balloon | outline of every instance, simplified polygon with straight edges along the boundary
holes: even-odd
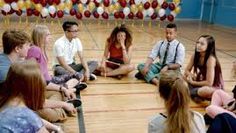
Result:
[[[132,12],[131,11],[128,15],[129,20],[130,19],[133,19],[134,17],[134,13]]]
[[[84,13],[84,16],[88,18],[92,15],[91,14],[90,11],[86,10]]]
[[[88,9],[91,11],[93,11],[95,7],[95,3],[94,2],[90,2],[88,6]]]
[[[160,6],[164,9],[166,9],[168,7],[168,3],[166,2],[162,2],[164,3]]]
[[[4,4],[2,8],[3,11],[7,13],[11,10],[11,8],[9,4]]]
[[[117,20],[119,17],[119,12],[115,12],[114,15],[114,16]]]
[[[106,7],[108,7],[110,3],[110,0],[103,0],[103,5]]]
[[[181,10],[181,8],[179,6],[175,8],[174,12],[177,14],[179,14]]]
[[[115,4],[114,9],[117,10],[121,9],[120,8],[120,4],[118,2],[116,3]]]
[[[13,14],[15,12],[12,8],[7,14]],[[16,12],[17,12],[17,11],[16,10]]]
[[[82,19],[82,14],[79,12],[77,12],[76,17],[78,19]]]
[[[75,4],[79,1],[77,0],[71,0],[72,3]]]
[[[95,11],[94,10],[93,15],[95,18],[99,18],[99,15],[97,11]]]
[[[0,1],[0,8],[1,10],[1,6],[2,8],[5,3],[1,0]]]
[[[24,2],[21,0],[19,0],[17,3],[19,9],[23,9],[24,7]]]
[[[84,8],[83,4],[79,3],[81,4],[78,4],[78,11],[82,13],[83,12],[83,8]]]
[[[141,0],[134,0],[136,5],[140,4],[141,2]]]
[[[50,14],[55,14],[56,10],[55,6],[53,5],[52,5],[48,7],[48,10]]]
[[[65,6],[67,8],[70,10],[71,9],[73,5],[71,1],[66,1]]]
[[[47,5],[47,1],[45,0],[41,0],[40,2],[43,8],[44,7]],[[43,16],[42,15],[42,17],[43,17]]]
[[[72,8],[70,11],[70,15],[73,16],[76,14],[76,9]]]
[[[143,10],[142,13],[144,18],[148,15],[148,11],[147,10]]]
[[[129,7],[125,7],[123,10],[124,15],[127,16],[130,12],[130,8]]]
[[[37,4],[41,1],[39,0],[33,0],[34,3]]]
[[[28,16],[32,16],[33,12],[33,10],[29,8],[29,9],[26,10],[26,15]]]
[[[16,2],[12,2],[11,5],[12,9],[17,10],[19,9],[17,3]]]
[[[40,14],[38,10],[33,10],[33,12],[35,16],[39,16],[39,14]]]
[[[159,18],[161,19],[159,20],[164,21],[166,19],[166,15],[165,15]]]
[[[41,4],[36,4],[35,7],[36,10],[40,12],[42,9],[42,8]]]
[[[67,6],[64,10],[64,13],[69,14],[70,12],[70,10]]]
[[[27,9],[31,7],[31,1],[30,0],[26,0],[25,2],[25,6]]]
[[[114,5],[112,3],[108,8],[108,12],[111,13],[113,13],[114,9]]]
[[[174,20],[174,16],[170,14],[170,15],[167,16],[167,19],[172,22]]]
[[[173,0],[173,4],[174,2],[177,6],[180,2],[180,0]]]
[[[10,0],[4,0],[6,4],[7,3],[12,3],[14,1]]]
[[[64,3],[60,3],[57,7],[58,10],[64,10],[65,6],[65,4]]]
[[[151,17],[152,21],[153,20],[157,18],[157,13],[153,13]]]
[[[108,13],[104,12],[103,11],[102,16],[104,19],[108,19],[109,17]]]
[[[125,14],[121,11],[119,12],[119,16],[122,20],[123,19],[125,18]]]
[[[148,16],[152,16],[154,12],[154,9],[153,8],[149,8],[147,11]]]
[[[135,1],[134,0],[130,0],[129,3],[130,5],[135,4]]]
[[[125,1],[127,0],[120,0],[120,4],[123,8],[126,7],[127,2]]]
[[[162,17],[165,15],[165,9],[161,8],[160,10],[159,8],[158,14],[161,18]]]
[[[64,16],[64,12],[62,10],[58,10],[57,14],[58,18],[62,18]]]
[[[147,1],[144,5],[144,8],[147,9],[150,7],[150,3],[148,2]]]
[[[141,0],[142,3],[144,4],[145,3],[149,1],[147,0]]]
[[[137,10],[138,10],[135,4],[131,5],[131,12],[135,13],[136,15]]]
[[[175,8],[175,4],[173,3],[169,3],[169,8],[172,12]]]
[[[158,2],[155,0],[154,0],[151,5],[153,7],[151,8],[156,8],[158,6]]]
[[[3,10],[1,10],[1,13],[5,16],[8,14]]]
[[[163,0],[157,0],[159,5],[163,5],[161,4],[165,1]]]
[[[87,0],[81,0],[81,3],[86,4],[87,2]]]
[[[47,0],[49,5],[53,5],[54,0]],[[52,17],[52,16],[51,15],[51,17]]]
[[[103,14],[104,10],[102,7],[98,7],[97,10],[98,14],[101,15]]]
[[[49,14],[51,18],[55,18],[56,17],[56,13],[52,14]]]
[[[101,3],[103,1],[101,0],[93,0],[97,2],[97,3]]]
[[[54,0],[54,3],[57,5],[59,5],[61,1],[59,0]]]
[[[140,19],[143,19],[143,13],[140,11],[139,10],[136,14],[136,17]]]
[[[138,6],[138,11],[143,11],[143,6],[144,5],[140,4]]]
[[[41,13],[42,17],[46,17],[49,13],[48,9],[44,7],[43,9],[42,7]]]
[[[117,3],[117,0],[111,0],[115,3]]]
[[[99,3],[95,0],[94,0],[95,6],[98,7],[99,7],[100,3]]]
[[[170,14],[174,16],[172,17],[176,17],[177,14],[173,11],[171,11]]]

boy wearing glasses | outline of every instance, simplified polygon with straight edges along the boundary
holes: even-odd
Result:
[[[62,27],[64,31],[64,36],[63,36],[56,41],[54,45],[54,54],[56,58],[54,69],[54,73],[56,76],[68,73],[76,74],[77,73],[82,74],[84,77],[84,81],[91,80],[96,80],[96,76],[91,73],[97,68],[98,64],[96,61],[92,61],[86,62],[83,56],[82,50],[83,50],[82,44],[80,40],[77,36],[78,30],[78,25],[76,22],[70,21],[65,21],[62,26]],[[75,59],[76,52],[77,53],[80,59],[81,64],[76,64],[74,59]]]
[[[147,59],[145,63],[142,63],[137,66],[139,72],[134,76],[139,79],[144,79],[146,82],[151,83],[158,85],[159,74],[167,71],[168,70],[178,70],[182,65],[184,61],[185,55],[185,49],[182,43],[181,43],[176,39],[177,35],[177,26],[174,24],[171,24],[171,23],[167,25],[165,30],[166,38],[165,40],[160,41],[154,45],[154,46]],[[154,62],[157,57],[159,57],[159,62],[154,63]]]

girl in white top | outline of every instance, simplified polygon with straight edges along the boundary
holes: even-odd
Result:
[[[160,95],[164,100],[165,105],[166,113],[161,113],[153,117],[150,121],[148,127],[148,133],[205,133],[205,123],[203,117],[200,113],[193,111],[191,111],[189,106],[190,100],[190,96],[188,87],[185,81],[181,78],[177,72],[172,70],[168,70],[167,72],[161,74],[159,85],[159,91]]]

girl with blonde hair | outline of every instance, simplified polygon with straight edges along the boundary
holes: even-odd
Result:
[[[159,85],[159,89],[160,97],[164,100],[165,110],[166,108],[166,113],[161,113],[153,117],[150,121],[148,127],[148,132],[151,133],[201,133],[205,132],[205,125],[203,117],[200,113],[193,111],[191,111],[189,106],[190,102],[189,90],[186,82],[174,71],[169,70],[165,73],[162,73],[160,79]]]

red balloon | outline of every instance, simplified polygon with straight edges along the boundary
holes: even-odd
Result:
[[[157,13],[153,13],[151,17],[152,21],[153,20],[157,18]]]
[[[73,7],[70,11],[70,15],[73,16],[76,14],[76,11]]]
[[[133,19],[134,17],[134,13],[130,12],[128,15],[129,20],[130,19]]]
[[[39,0],[33,0],[34,3],[37,4],[41,1]]]
[[[126,18],[125,17],[124,13],[121,11],[119,13],[119,17],[122,19]]]
[[[159,18],[161,19],[159,20],[164,21],[166,19],[166,15],[165,15]]]
[[[15,12],[12,8],[7,14],[13,14]]]
[[[79,12],[76,13],[76,18],[78,19],[82,19],[82,14]]]
[[[43,0],[40,2],[43,7],[45,7],[47,4],[47,0]]]
[[[90,11],[86,10],[84,13],[85,17],[89,18],[91,15]]]
[[[120,4],[123,8],[126,7],[127,2],[125,1],[127,0],[120,0],[119,2]]]
[[[77,0],[71,0],[72,3],[75,4],[79,1]]]
[[[99,15],[97,11],[95,11],[94,10],[93,15],[95,18],[99,18]]]
[[[56,13],[52,14],[51,13],[49,14],[51,18],[55,18],[56,17]]]
[[[1,11],[4,16],[8,15],[7,14],[6,12],[2,10],[3,11]]]
[[[162,2],[164,3],[160,6],[164,9],[166,9],[168,7],[168,3],[166,2]]]
[[[136,17],[140,19],[143,19],[143,13],[140,11],[139,10],[136,14]]]
[[[33,12],[33,10],[29,8],[29,9],[26,10],[27,17],[28,16],[32,16]]]
[[[94,0],[95,6],[98,7],[99,7],[100,3],[99,3],[95,0]]]
[[[150,7],[150,3],[148,2],[147,1],[144,5],[144,8],[147,9]]]
[[[134,0],[130,0],[129,3],[130,5],[135,4],[135,1]]]
[[[174,20],[174,16],[170,14],[170,15],[167,16],[167,19],[172,22]]]
[[[175,8],[175,4],[173,3],[169,3],[169,8],[172,12]]]
[[[62,10],[58,10],[60,11],[57,11],[57,14],[58,18],[62,18],[64,16],[64,12]]]
[[[47,1],[49,5],[53,5],[54,0],[47,0]]]
[[[158,2],[155,0],[152,2],[152,8],[156,8],[158,6]]]
[[[6,4],[7,3],[11,3],[15,0],[4,0]]]
[[[106,7],[108,7],[110,3],[110,0],[103,0],[103,5]]]
[[[119,12],[115,12],[114,15],[114,16],[117,20],[119,17]]]
[[[23,15],[22,14],[22,10],[18,10],[17,12],[16,10],[16,14],[19,16]]]
[[[40,11],[34,10],[33,12],[35,16],[39,16],[40,13],[38,12]]]
[[[103,12],[102,16],[104,19],[108,19],[109,17],[108,13],[104,12]]]
[[[54,0],[54,2],[56,5],[60,4],[60,0]]]

